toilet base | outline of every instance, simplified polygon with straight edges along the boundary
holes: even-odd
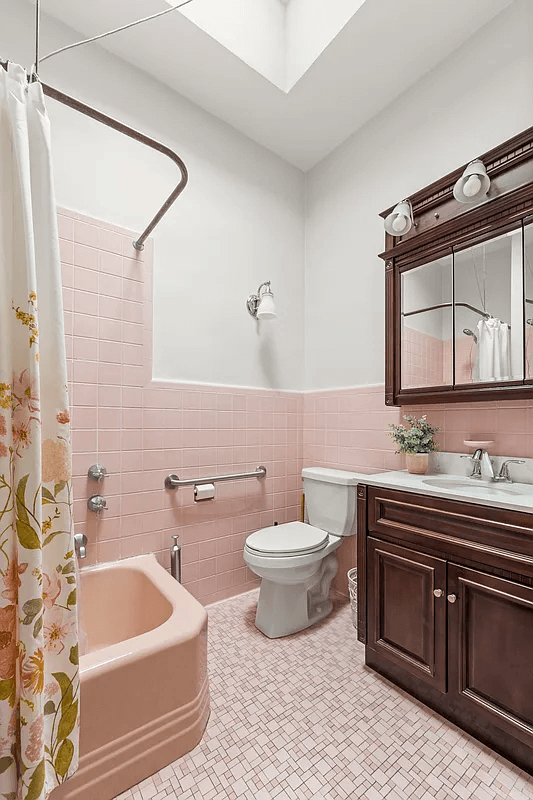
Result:
[[[338,565],[337,559],[333,554],[329,554],[323,560],[314,574],[309,578],[299,583],[278,582],[266,577],[262,578],[255,622],[256,627],[269,638],[278,638],[294,634],[311,626],[328,616],[332,609],[332,604],[328,597],[331,582],[337,571]]]

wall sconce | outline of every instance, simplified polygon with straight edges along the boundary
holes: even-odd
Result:
[[[453,193],[456,200],[462,203],[470,203],[475,202],[487,194],[490,186],[490,179],[487,174],[486,168],[481,160],[477,159],[470,162],[457,182],[454,187]]]
[[[410,231],[414,223],[412,207],[409,198],[397,204],[391,213],[386,218],[384,223],[385,231],[389,234],[396,237],[404,235]]]
[[[249,296],[246,302],[248,311],[254,319],[269,319],[277,317],[274,301],[274,296],[271,289],[271,281],[266,281],[261,284],[257,290],[257,294],[253,294]]]

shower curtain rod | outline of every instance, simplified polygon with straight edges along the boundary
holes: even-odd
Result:
[[[170,148],[154,139],[107,115],[71,96],[40,81],[45,95],[139,142],[161,153],[171,159],[179,168],[181,175],[179,183],[145,229],[133,243],[134,248],[140,251],[144,249],[144,242],[183,191],[188,183],[188,172],[185,164],[181,158]],[[0,59],[0,65],[7,70],[8,62]]]
[[[456,302],[455,304],[448,302],[424,308],[413,311],[407,312],[402,312],[402,316],[409,316],[419,314],[425,312],[443,308],[450,308],[454,305],[456,306],[465,307],[474,312],[478,314],[486,319],[490,319],[490,314],[478,309],[470,304],[463,302]]]

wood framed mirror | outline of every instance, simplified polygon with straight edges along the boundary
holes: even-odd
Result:
[[[460,202],[454,196],[454,186],[463,175],[467,164],[410,197],[414,224],[403,236],[385,233],[385,250],[380,256],[385,262],[386,328],[385,400],[387,405],[485,400],[533,396],[533,127],[480,157],[491,183],[487,194],[472,202]],[[380,215],[385,219],[395,210],[389,208]]]

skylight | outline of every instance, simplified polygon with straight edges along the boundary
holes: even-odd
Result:
[[[232,53],[283,91],[289,92],[363,4],[364,0],[308,0],[199,0],[184,7],[181,13]],[[173,5],[179,4],[179,0],[166,0]]]

